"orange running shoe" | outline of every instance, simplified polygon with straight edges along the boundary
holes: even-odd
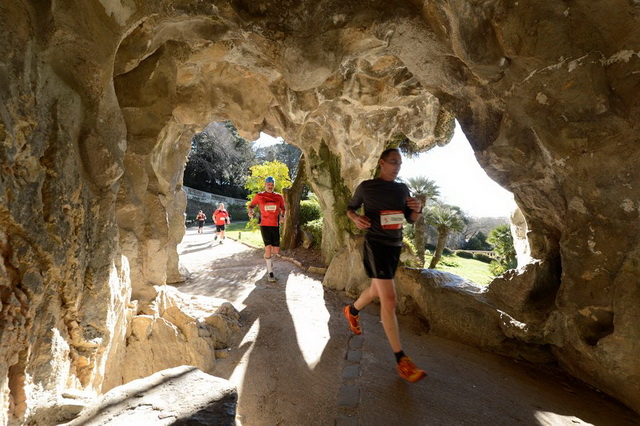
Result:
[[[397,365],[397,369],[400,377],[412,383],[419,381],[427,375],[425,371],[418,368],[408,356],[403,356],[400,361]]]
[[[347,320],[349,324],[349,326],[352,332],[357,335],[360,335],[362,331],[359,322],[359,314],[355,316],[353,316],[350,312],[350,305],[348,305],[344,307],[343,311],[344,315]]]

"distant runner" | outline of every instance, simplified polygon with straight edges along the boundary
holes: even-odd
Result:
[[[223,203],[219,203],[218,209],[213,213],[213,218],[216,228],[216,235],[214,240],[218,240],[219,236],[221,245],[226,237],[225,236],[225,224],[230,224],[230,217],[228,212],[225,208]]]
[[[196,218],[196,219],[198,222],[198,233],[202,233],[203,231],[203,226],[206,219],[206,217],[202,210],[200,210]]]

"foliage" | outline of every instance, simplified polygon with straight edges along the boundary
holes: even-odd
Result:
[[[300,226],[304,225],[309,222],[322,218],[322,213],[320,205],[317,200],[304,200],[300,202]]]
[[[245,187],[249,192],[249,196],[247,197],[250,201],[258,192],[264,191],[265,185],[265,178],[269,176],[274,177],[276,183],[274,191],[282,194],[282,189],[291,185],[288,168],[285,164],[278,161],[272,161],[261,164],[255,165],[250,168],[250,176],[246,179]]]
[[[509,225],[505,224],[503,225],[499,225],[490,232],[487,241],[493,245],[495,251],[498,256],[498,262],[505,270],[512,269],[517,267],[517,258],[510,227]]]
[[[313,237],[313,247],[320,247],[322,242],[322,238],[323,218],[319,218],[308,222],[301,226],[302,229],[307,231],[311,233]]]
[[[230,121],[221,123],[217,122],[209,124],[202,132],[195,134],[191,141],[191,150],[185,168],[183,180],[184,185],[200,190],[237,198],[243,198],[247,196],[244,187],[248,168],[255,163],[255,154],[251,148],[250,143],[238,135],[237,130]]]
[[[225,207],[229,213],[232,221],[249,221],[247,210],[245,205],[239,204],[229,204],[225,206]]]
[[[461,231],[465,225],[464,218],[459,209],[445,204],[439,204],[426,212],[425,217],[426,223],[427,223],[437,228],[438,234],[438,239],[434,255],[428,268],[435,268],[441,257],[444,251],[447,235],[452,231]]]
[[[464,247],[465,249],[470,250],[491,250],[492,246],[487,242],[487,236],[481,231],[479,231],[468,240]]]
[[[474,254],[470,252],[462,250],[460,250],[455,253],[458,257],[460,257],[468,259],[472,259],[474,258]]]
[[[403,266],[410,267],[422,268],[424,261],[424,257],[421,262],[417,255],[412,239],[405,234],[402,242],[403,245],[399,264]],[[419,261],[419,265],[417,264]]]
[[[482,253],[475,253],[473,256],[473,258],[482,262],[490,264],[491,263],[495,261],[492,257]]]
[[[405,183],[414,197],[418,198],[422,202],[424,207],[431,200],[435,200],[440,194],[439,188],[435,181],[423,176],[418,176],[416,177],[408,178]]]
[[[294,145],[289,144],[283,141],[282,143],[275,144],[263,147],[257,148],[255,152],[257,159],[259,163],[278,161],[283,163],[288,167],[289,173],[289,178],[292,179],[297,175],[298,166],[301,154],[302,153],[300,149]]]
[[[413,241],[405,235],[403,237],[403,246],[412,253],[416,253],[415,247]]]
[[[496,262],[495,260],[490,263],[489,267],[491,272],[494,276],[498,276],[503,274],[503,273],[507,271],[507,268],[503,265],[497,261]]]
[[[427,207],[429,201],[434,200],[440,195],[439,189],[434,180],[421,176],[417,177],[409,178],[405,183],[414,197],[418,198],[422,204],[423,212]],[[424,240],[425,242],[426,222],[425,216],[423,213],[417,220],[414,225],[414,238],[416,250],[417,259],[424,259],[425,247]]]

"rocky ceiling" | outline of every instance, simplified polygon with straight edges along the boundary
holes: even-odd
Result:
[[[326,218],[322,250],[327,260],[355,256],[352,233],[343,215],[346,200],[357,182],[371,175],[378,153],[388,144],[407,137],[419,150],[447,142],[457,118],[487,174],[513,193],[526,221],[531,254],[535,261],[508,277],[492,283],[486,296],[497,310],[528,326],[504,337],[547,348],[565,369],[640,411],[640,327],[639,242],[640,184],[638,130],[640,79],[640,2],[576,1],[537,3],[514,1],[248,1],[173,1],[107,0],[40,2],[17,1],[0,4],[0,99],[0,254],[0,336],[0,392],[6,418],[28,414],[29,403],[74,388],[101,390],[111,368],[116,367],[125,333],[130,299],[137,301],[140,314],[152,308],[158,285],[180,280],[176,247],[184,232],[181,176],[193,132],[216,120],[231,119],[249,140],[263,130],[300,146],[306,156],[311,183],[321,200]],[[337,287],[330,273],[324,284]]]

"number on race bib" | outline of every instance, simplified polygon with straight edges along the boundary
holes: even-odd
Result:
[[[380,221],[382,229],[402,229],[404,219],[404,215],[402,211],[389,210],[385,210],[380,212]]]

